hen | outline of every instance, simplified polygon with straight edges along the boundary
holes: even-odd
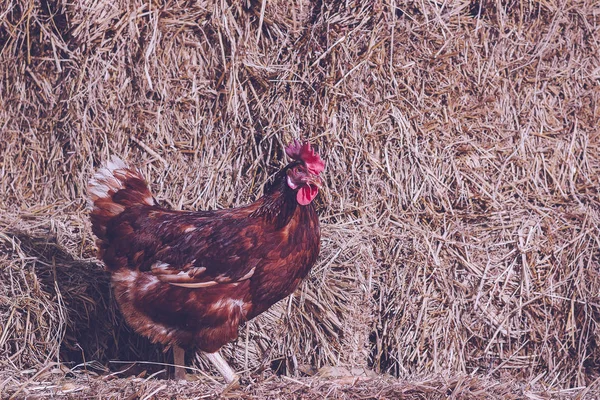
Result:
[[[240,208],[193,212],[168,210],[158,205],[140,172],[127,166],[122,160],[113,156],[106,166],[98,171],[89,182],[88,189],[93,233],[97,236],[98,255],[110,273],[116,299],[128,324],[138,333],[173,349],[176,379],[184,376],[184,348],[195,348],[201,350],[230,384],[239,378],[217,351],[225,344],[237,338],[239,325],[262,313],[275,303],[293,292],[315,263],[320,249],[320,232],[318,216],[312,203],[322,185],[320,176],[325,164],[308,143],[301,144],[295,141],[284,149],[292,161],[265,185],[263,197],[251,204]]]

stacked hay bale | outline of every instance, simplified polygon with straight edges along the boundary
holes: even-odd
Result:
[[[311,137],[327,162],[327,188],[318,202],[323,225],[323,254],[311,277],[296,294],[247,326],[240,340],[227,349],[241,368],[254,369],[268,362],[286,373],[295,374],[304,364],[362,366],[397,375],[446,371],[518,376],[526,380],[556,385],[586,384],[600,365],[599,198],[598,30],[600,17],[588,1],[511,3],[458,1],[451,4],[365,1],[134,2],[121,0],[87,2],[9,0],[0,7],[0,151],[6,156],[0,161],[1,259],[0,349],[15,367],[37,366],[52,361],[160,360],[160,349],[131,334],[111,302],[109,286],[95,255],[84,202],[86,181],[108,154],[118,154],[140,168],[160,201],[180,210],[238,206],[256,198],[263,182],[284,163],[283,144],[293,137]]]

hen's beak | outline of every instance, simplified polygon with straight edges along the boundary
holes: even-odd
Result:
[[[313,185],[320,189],[323,187],[323,182],[321,178],[317,175],[313,174],[311,174],[305,178],[304,181],[307,185]]]

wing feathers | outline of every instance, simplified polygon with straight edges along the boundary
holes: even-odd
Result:
[[[250,279],[253,275],[257,266],[263,258],[259,256],[253,257],[250,250],[259,240],[260,231],[239,223],[238,218],[225,212],[208,216],[203,213],[184,213],[166,210],[156,206],[143,206],[128,208],[108,225],[109,231],[104,234],[112,239],[111,245],[106,247],[105,260],[112,270],[124,267],[152,275],[162,282],[192,288],[232,284]]]
[[[170,284],[174,286],[189,288],[203,288],[218,285],[218,283],[214,281],[210,281],[208,282],[188,283],[181,283],[167,282]]]
[[[208,277],[201,278],[206,271],[206,267],[192,267],[192,263],[188,264],[181,269],[179,269],[161,261],[156,261],[151,267],[151,273],[161,281],[176,286],[190,288],[200,288],[209,287],[221,284],[236,284],[247,279],[251,278],[254,274],[256,267],[254,267],[243,276],[236,279],[223,275],[207,281]]]

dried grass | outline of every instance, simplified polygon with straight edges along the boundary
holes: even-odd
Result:
[[[552,398],[557,399],[570,399],[575,392],[585,396],[597,396],[600,392],[593,389],[584,391],[567,389],[547,391],[536,391],[527,385],[507,382],[501,383],[480,377],[466,376],[458,376],[450,378],[413,376],[410,381],[388,377],[369,378],[353,376],[323,376],[292,378],[285,376],[278,377],[270,374],[253,378],[239,388],[224,393],[222,385],[206,379],[191,382],[185,381],[162,380],[152,376],[131,377],[126,379],[118,378],[113,374],[91,378],[90,374],[72,373],[67,377],[64,372],[56,368],[50,369],[29,379],[26,383],[17,383],[10,377],[0,385],[0,394],[14,398],[22,397],[31,398],[70,398],[79,399],[93,397],[97,398],[140,399],[215,399],[219,398],[252,399],[279,399],[283,398],[306,399],[320,399],[324,398],[349,400],[378,399],[402,399],[406,400],[429,399],[521,399],[525,398],[539,400]],[[0,373],[0,379],[5,378]]]
[[[229,208],[255,199],[263,182],[283,164],[283,143],[296,136],[313,138],[327,162],[327,185],[318,202],[323,228],[323,255],[308,281],[291,297],[242,330],[242,338],[226,350],[246,372],[271,367],[293,377],[307,365],[363,367],[405,378],[428,373],[470,374],[498,379],[516,378],[546,388],[583,387],[597,380],[600,367],[600,197],[600,106],[600,11],[594,1],[485,1],[422,2],[336,1],[151,2],[114,0],[87,2],[7,0],[0,5],[0,173],[0,350],[3,370],[37,370],[52,361],[75,364],[89,361],[130,360],[166,361],[160,349],[128,331],[111,299],[107,278],[94,258],[93,240],[84,206],[86,180],[109,154],[118,154],[142,169],[158,199],[177,209]]]

